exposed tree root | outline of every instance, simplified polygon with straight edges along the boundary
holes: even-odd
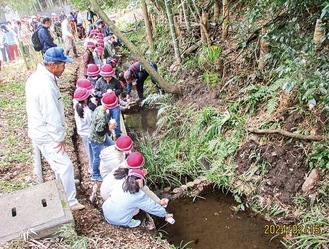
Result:
[[[262,129],[262,130],[255,128],[248,128],[247,131],[258,134],[273,134],[275,133],[280,134],[284,136],[294,138],[303,140],[320,141],[324,139],[326,139],[326,137],[321,136],[309,135],[305,135],[294,133],[289,132],[281,129],[280,128],[276,129]]]

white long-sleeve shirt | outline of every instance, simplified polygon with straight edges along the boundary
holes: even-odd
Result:
[[[60,91],[55,81],[55,77],[47,68],[40,64],[39,64],[36,71],[28,78],[25,89],[26,91],[26,108],[28,116],[28,134],[31,139],[37,143],[49,142],[53,141],[58,142],[64,141],[65,135],[65,122],[64,109]]]
[[[68,21],[66,17],[62,22],[61,26],[62,30],[62,35],[63,39],[65,39],[71,36],[72,38],[73,34],[72,36],[72,30],[71,25]]]
[[[122,187],[125,179],[117,180],[111,187],[109,191],[109,198],[104,202],[102,207],[105,218],[108,223],[115,225],[123,226],[127,226],[132,218],[134,210],[137,208],[141,209],[147,212],[160,217],[165,217],[167,213],[166,209],[146,195],[145,192],[141,191],[141,190],[134,194],[128,192],[124,192]]]

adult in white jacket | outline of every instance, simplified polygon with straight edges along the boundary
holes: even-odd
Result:
[[[65,135],[65,122],[64,109],[58,84],[58,79],[64,72],[66,62],[72,62],[74,61],[64,55],[64,49],[59,47],[54,47],[47,50],[44,56],[43,65],[39,64],[36,71],[29,77],[26,83],[26,106],[28,117],[28,135],[32,140],[33,144],[37,146],[50,165],[56,176],[62,181],[69,205],[73,211],[85,208],[76,200],[76,189],[74,181],[74,172],[73,165],[66,152],[64,143]]]
[[[78,57],[76,46],[74,38],[74,34],[72,28],[71,23],[74,22],[74,19],[72,15],[68,15],[67,18],[64,19],[61,24],[62,34],[63,39],[65,48],[65,55],[68,56],[69,56],[70,51],[72,48],[74,55],[74,57]]]

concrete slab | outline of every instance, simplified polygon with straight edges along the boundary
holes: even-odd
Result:
[[[17,191],[0,196],[0,243],[2,243],[15,239],[28,235],[34,238],[40,238],[52,235],[57,232],[60,227],[65,224],[74,224],[74,219],[66,198],[63,186],[60,180],[52,180],[54,181],[45,182],[29,188]]]

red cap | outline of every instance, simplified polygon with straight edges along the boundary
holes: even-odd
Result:
[[[87,41],[87,47],[90,48],[95,48],[96,46],[94,42],[89,41],[88,43]]]
[[[144,175],[143,171],[138,168],[136,169],[130,169],[128,175],[129,176],[135,176],[141,179],[144,179],[145,175]]]
[[[92,90],[94,88],[92,84],[89,80],[85,79],[78,79],[76,83],[76,87],[82,88],[86,88],[88,90]]]
[[[99,67],[95,64],[89,64],[87,70],[87,75],[92,77],[97,76],[98,76],[100,72]]]
[[[117,64],[118,60],[115,58],[111,58],[111,60],[110,58],[111,62]]]
[[[85,88],[76,88],[76,90],[74,92],[74,99],[76,99],[78,101],[82,101],[86,99],[90,96],[90,91]]]
[[[100,75],[104,77],[109,77],[114,75],[116,73],[113,70],[112,66],[109,64],[105,64],[104,66],[103,64],[101,71],[100,70]]]
[[[98,39],[97,42],[98,45],[103,46],[104,46],[104,40],[102,39]]]
[[[115,145],[115,146],[118,150],[126,152],[130,151],[132,149],[133,145],[132,139],[128,136],[126,135],[122,135],[116,140]]]
[[[126,160],[128,167],[129,168],[133,169],[134,168],[141,168],[145,164],[145,160],[143,156],[140,152],[133,152],[128,156]]]
[[[106,93],[105,93],[101,100],[102,105],[109,109],[111,109],[115,108],[118,104],[118,99],[115,93],[113,92],[108,92]]]
[[[96,50],[97,52],[104,53],[104,48],[99,46],[96,48]]]

